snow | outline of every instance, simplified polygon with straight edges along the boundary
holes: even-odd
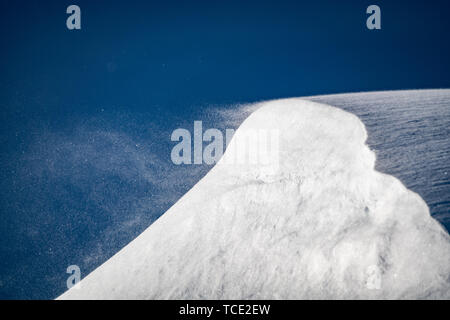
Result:
[[[363,123],[354,115],[334,107],[298,99],[287,99],[261,103],[236,131],[232,143],[248,130],[278,131],[279,156],[271,159],[274,163],[267,165],[230,164],[225,158],[235,156],[236,148],[228,148],[224,156],[214,168],[159,219],[127,246],[59,298],[64,299],[361,299],[383,299],[450,298],[450,237],[440,224],[431,218],[427,205],[417,194],[407,189],[394,177],[374,171],[375,156],[365,143],[367,136]]]

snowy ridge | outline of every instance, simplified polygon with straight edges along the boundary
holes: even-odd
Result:
[[[168,211],[131,243],[80,282],[81,288],[73,288],[58,298],[65,299],[278,299],[423,298],[450,298],[450,237],[440,224],[430,217],[427,205],[417,194],[405,188],[399,180],[374,170],[375,156],[365,144],[367,136],[363,123],[352,114],[327,105],[296,99],[261,102],[260,108],[251,114],[236,132],[233,141],[246,129],[276,129],[280,131],[279,142],[280,154],[276,172],[254,165],[231,166],[221,161]],[[228,149],[223,157],[232,156],[233,149]]]

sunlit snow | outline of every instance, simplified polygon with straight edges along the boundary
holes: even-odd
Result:
[[[168,211],[131,243],[85,278],[80,284],[62,295],[62,299],[296,299],[326,298],[339,299],[362,298],[450,298],[450,238],[442,226],[431,217],[427,206],[420,196],[404,187],[398,179],[374,170],[375,156],[365,143],[367,136],[363,123],[354,115],[331,106],[297,99],[287,99],[262,103],[243,123],[236,133],[234,139],[247,129],[279,130],[279,155],[275,170],[267,170],[267,166],[253,165],[229,165],[221,161]],[[234,156],[231,148],[226,151],[225,156]]]

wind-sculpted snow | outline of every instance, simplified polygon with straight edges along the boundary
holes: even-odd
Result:
[[[368,133],[367,145],[377,154],[376,170],[396,177],[409,189],[419,194],[428,205],[431,215],[450,232],[450,145],[449,141],[450,133],[450,89],[440,89],[438,90],[416,90],[373,92],[330,95],[311,97],[306,98],[316,102],[332,105],[357,115],[364,124]]]
[[[113,257],[81,281],[80,288],[74,287],[59,298],[65,299],[167,299],[297,299],[326,298],[339,299],[362,298],[450,298],[450,236],[430,215],[427,205],[417,194],[405,188],[399,180],[374,170],[375,156],[365,143],[367,135],[363,124],[356,116],[331,106],[295,99],[265,102],[245,120],[232,140],[236,139],[247,129],[279,130],[279,164],[273,164],[277,170],[268,170],[264,166],[227,164],[222,160],[168,211],[137,238]],[[234,149],[228,148],[224,156],[233,156]]]

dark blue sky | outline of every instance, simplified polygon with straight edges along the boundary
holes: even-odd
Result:
[[[145,107],[156,104],[169,108],[176,108],[201,102],[214,103],[257,100],[282,97],[370,90],[450,87],[450,46],[448,35],[450,21],[446,15],[450,8],[448,1],[376,1],[382,11],[382,31],[369,31],[365,26],[366,16],[365,9],[374,1],[273,1],[188,1],[155,3],[150,1],[76,1],[82,11],[82,31],[68,31],[65,26],[65,8],[74,1],[2,1],[0,25],[1,39],[1,86],[2,102],[12,108],[18,108],[12,94],[23,95],[46,106],[44,111],[56,110],[68,105],[89,109],[95,104],[109,104]]]
[[[81,172],[90,172],[85,168],[63,167],[51,171],[23,168],[57,159],[64,160],[64,154],[56,156],[48,150],[53,145],[66,145],[56,138],[66,135],[66,140],[84,146],[91,137],[76,132],[72,124],[101,118],[86,126],[107,130],[108,126],[120,126],[123,132],[145,141],[140,130],[148,122],[157,122],[164,131],[185,117],[190,119],[206,105],[221,105],[295,96],[376,90],[450,87],[449,1],[324,1],[163,1],[46,1],[0,0],[0,95],[1,191],[0,298],[53,298],[65,289],[65,267],[74,262],[74,256],[85,256],[84,248],[95,243],[97,233],[105,230],[118,220],[108,221],[106,209],[100,224],[98,204],[84,206],[93,195],[85,190],[92,185]],[[153,217],[140,223],[138,228],[103,250],[100,258],[85,262],[84,270],[89,271],[128,242],[152,221]],[[103,201],[124,195],[130,186],[110,171]],[[71,4],[80,5],[82,14],[82,31],[69,31],[66,27],[66,7]],[[371,4],[380,5],[382,14],[382,30],[370,31],[366,28],[366,7]],[[102,174],[92,168],[90,175],[104,181]],[[76,183],[61,176],[63,172],[77,177]],[[74,219],[71,213],[84,212],[86,217]],[[171,203],[165,203],[155,214],[162,214]],[[147,186],[144,182],[135,192],[142,192]],[[115,152],[113,148],[103,152],[107,155]],[[58,171],[58,179],[48,173]],[[130,116],[130,128],[124,115]],[[147,115],[140,119],[132,114]],[[100,116],[105,109],[108,116]]]

